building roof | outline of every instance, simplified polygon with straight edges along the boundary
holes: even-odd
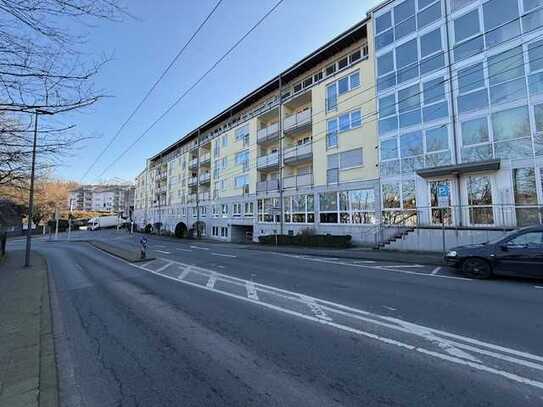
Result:
[[[233,104],[209,120],[187,134],[149,159],[153,161],[168,154],[187,142],[197,137],[198,133],[204,133],[228,118],[242,111],[259,100],[266,95],[278,89],[280,79],[285,83],[289,82],[329,58],[358,41],[367,37],[367,30],[366,26],[370,17],[368,16],[319,48],[274,77]]]

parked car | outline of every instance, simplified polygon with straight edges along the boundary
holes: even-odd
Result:
[[[499,239],[485,243],[456,247],[448,251],[445,257],[445,261],[447,265],[458,269],[470,277],[483,279],[492,277],[494,275],[501,275],[543,278],[543,224],[524,228],[514,231]]]

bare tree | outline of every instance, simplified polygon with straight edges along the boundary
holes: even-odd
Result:
[[[108,60],[103,57],[92,62],[82,51],[86,36],[81,33],[89,30],[93,22],[101,20],[118,20],[125,12],[120,6],[120,0],[0,0],[0,185],[24,183],[27,177],[30,163],[33,131],[31,114],[37,111],[53,116],[89,107],[105,96],[104,92],[95,88],[95,79],[102,65]],[[59,121],[45,118],[40,123],[39,139],[36,147],[40,165],[37,170],[43,170],[55,165],[59,156],[77,147],[82,138],[75,130],[75,125],[58,125]]]

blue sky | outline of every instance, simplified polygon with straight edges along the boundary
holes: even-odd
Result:
[[[283,4],[167,116],[122,159],[117,162],[102,178],[131,180],[144,168],[145,160],[269,79],[363,18],[368,10],[381,0],[285,0]],[[102,23],[92,28],[85,52],[92,55],[111,54],[114,59],[102,69],[95,86],[114,96],[73,117],[81,134],[95,137],[67,159],[57,170],[58,177],[78,181],[157,78],[215,4],[216,0],[184,1],[158,0],[127,0],[129,12],[136,17],[119,23]],[[84,182],[96,182],[100,173],[136,138],[186,89],[193,83],[264,14],[275,4],[276,0],[225,0],[145,104],[86,178]]]

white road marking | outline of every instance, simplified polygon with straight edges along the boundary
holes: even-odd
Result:
[[[255,286],[254,282],[248,281],[247,280],[246,286],[248,297],[251,299],[258,301],[259,299]]]
[[[226,267],[223,265],[219,265],[217,267],[221,268],[221,269]]]
[[[167,254],[171,254],[172,253],[168,251],[158,250],[152,250],[159,253]]]
[[[219,256],[233,258],[237,258],[237,256],[235,255],[224,254],[218,253],[213,253],[215,252],[211,253],[211,255],[215,256]]]
[[[180,280],[184,280],[190,271],[191,267],[189,266],[187,266],[183,271],[177,278]]]
[[[371,264],[376,263],[376,261],[370,260],[359,260],[352,263],[357,264]]]
[[[538,285],[534,286],[536,289],[543,289],[543,286],[536,286]]]
[[[396,268],[419,268],[424,267],[423,265],[413,264],[404,264],[402,265],[395,265],[377,266],[377,267]]]
[[[190,248],[195,249],[205,250],[209,250],[209,248],[202,247],[198,246],[192,246],[191,244]]]
[[[441,267],[437,266],[439,267],[434,268],[431,273],[432,275],[436,275],[441,269]]]
[[[211,289],[213,289],[216,281],[217,279],[217,275],[214,273],[213,272],[210,276],[208,281],[206,285],[206,288]]]
[[[300,297],[302,301],[306,303],[317,318],[328,321],[332,321],[332,317],[331,319],[324,311],[315,301],[313,298],[305,296],[306,295],[301,295]]]
[[[502,360],[517,365],[517,371],[519,365],[543,371],[543,356],[536,355],[467,337],[411,323],[392,317],[388,317],[320,299],[262,284],[254,283],[259,291],[264,291],[277,296],[284,296],[292,300],[297,300],[303,302],[302,298],[308,298],[320,307],[324,313],[327,309],[331,312],[361,320],[396,331],[412,334],[416,337],[428,340],[426,336],[422,335],[422,331],[438,338],[441,344],[438,348],[446,352],[447,346],[472,352],[491,357],[493,361]],[[129,262],[106,253],[113,258],[130,266],[144,270],[161,277],[166,278],[201,289],[206,289],[222,295],[255,304],[287,314],[333,327],[343,331],[359,335],[410,351],[419,353],[446,361],[503,377],[513,381],[541,389],[543,389],[543,382],[527,376],[520,376],[513,371],[503,370],[509,367],[493,366],[472,360],[473,356],[463,352],[463,357],[443,353],[426,348],[360,329],[347,325],[348,321],[344,323],[338,323],[273,304],[255,300],[245,296],[221,290],[214,287],[210,288],[201,284],[185,280],[181,281],[174,277],[158,273]],[[199,267],[194,270],[206,275],[212,275],[216,278],[224,278],[231,282],[245,285],[248,281],[234,277],[220,274]],[[172,262],[183,266],[183,263]],[[527,370],[522,371],[529,375]],[[467,354],[470,358],[466,359]]]
[[[398,309],[393,307],[387,306],[383,306],[384,308],[392,311],[396,311]]]
[[[189,249],[177,248],[176,249],[176,250],[181,251],[187,252],[191,252],[193,251]]]
[[[156,272],[159,273],[167,268],[172,264],[174,263],[171,262],[167,262],[165,265],[157,269]]]

